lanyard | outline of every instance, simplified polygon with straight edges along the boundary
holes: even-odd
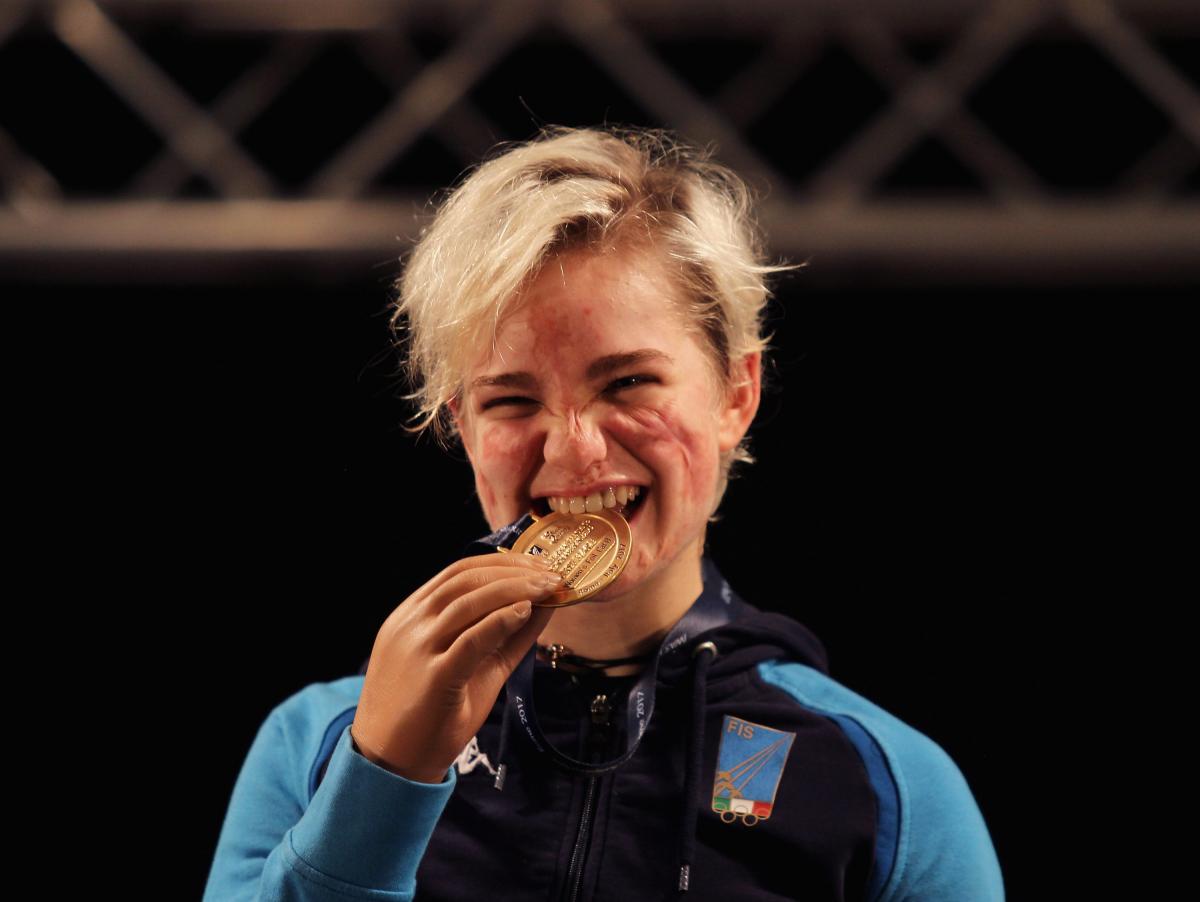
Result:
[[[570,771],[588,774],[602,774],[615,770],[632,757],[653,715],[659,662],[666,656],[686,653],[690,639],[733,620],[733,611],[741,607],[741,602],[710,560],[704,556],[701,561],[702,591],[691,607],[662,641],[651,665],[645,668],[640,678],[630,689],[626,701],[626,750],[616,758],[605,762],[593,763],[578,760],[560,751],[548,742],[539,726],[533,703],[534,664],[537,650],[536,641],[514,671],[505,688],[511,703],[506,708],[506,716],[514,717],[536,748]],[[520,534],[533,523],[532,516],[526,514],[515,522],[471,543],[466,553],[473,554],[500,547],[511,548]]]

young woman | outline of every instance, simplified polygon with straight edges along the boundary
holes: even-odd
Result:
[[[760,400],[766,275],[786,268],[765,263],[747,189],[735,174],[661,131],[553,128],[484,162],[449,198],[414,249],[399,286],[395,321],[408,329],[407,355],[421,427],[462,443],[473,469],[479,502],[492,533],[403,601],[383,623],[362,674],[308,686],[280,704],[262,725],[236,784],[209,878],[205,899],[643,899],[1002,900],[1004,887],[987,828],[960,770],[936,743],[829,677],[824,647],[802,624],[741,600],[705,553],[705,529],[719,507],[733,463],[750,460],[744,441]],[[615,561],[583,598],[570,563],[594,546]],[[540,556],[544,536],[570,545]],[[608,546],[587,534],[614,528]]]

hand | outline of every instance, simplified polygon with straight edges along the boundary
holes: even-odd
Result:
[[[531,608],[530,601],[550,595],[561,583],[535,556],[492,553],[459,559],[432,578],[393,610],[381,627],[373,647],[351,733],[355,746],[369,760],[409,779],[426,783],[441,783],[449,767],[484,723],[506,681],[553,615],[554,608]]]

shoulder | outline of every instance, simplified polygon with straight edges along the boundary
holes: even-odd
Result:
[[[799,662],[772,660],[757,665],[761,680],[782,690],[798,704],[832,719],[839,725],[860,756],[879,804],[876,871],[872,879],[871,899],[966,899],[999,902],[1004,898],[999,865],[983,816],[960,768],[939,744],[912,726],[821,671]]]
[[[320,767],[331,755],[343,731],[353,720],[365,678],[362,674],[310,683],[278,703],[268,716],[263,729],[274,734],[281,753],[290,761],[307,765],[305,772],[298,775],[305,784],[295,788],[304,798],[311,798],[319,781]]]
[[[844,727],[856,727],[871,739],[879,744],[884,755],[903,770],[944,770],[951,766],[957,770],[947,753],[930,738],[875,703],[817,669],[798,662],[772,660],[759,663],[758,672],[763,681],[781,689],[802,706],[834,718]]]

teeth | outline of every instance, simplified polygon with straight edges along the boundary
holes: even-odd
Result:
[[[600,492],[585,496],[550,496],[546,500],[551,510],[556,512],[578,514],[586,512],[597,512],[604,508],[613,509],[622,509],[637,498],[639,494],[639,487],[622,485],[617,487],[609,487]]]

